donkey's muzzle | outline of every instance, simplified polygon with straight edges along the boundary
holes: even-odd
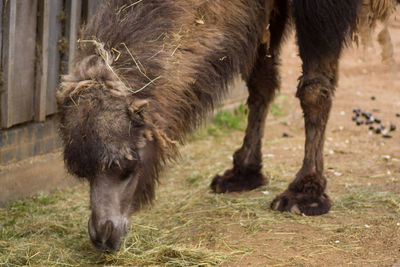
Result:
[[[91,217],[88,223],[88,229],[90,238],[93,244],[99,251],[104,252],[113,252],[119,249],[120,247],[122,237],[126,234],[126,225],[117,225],[110,220],[107,220],[105,223],[95,224]]]

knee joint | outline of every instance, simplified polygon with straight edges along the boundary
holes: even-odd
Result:
[[[333,86],[328,83],[318,79],[314,79],[306,81],[300,80],[296,96],[300,99],[301,103],[303,106],[320,108],[330,104],[332,100],[333,90]]]

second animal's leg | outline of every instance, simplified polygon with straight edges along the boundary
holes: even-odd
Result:
[[[396,74],[397,70],[396,62],[394,58],[393,46],[391,38],[389,31],[389,24],[387,19],[384,23],[384,27],[378,35],[378,41],[382,49],[381,55],[382,61],[383,63],[387,65],[394,74]]]
[[[287,190],[275,198],[271,205],[274,210],[285,211],[289,211],[296,214],[317,215],[327,213],[331,207],[331,202],[328,196],[325,192],[327,181],[323,174],[323,150],[326,124],[328,120],[337,75],[338,59],[327,60],[319,63],[306,66],[303,65],[303,75],[300,79],[296,96],[299,98],[304,114],[306,137],[304,158],[302,167],[297,174],[295,179],[289,186]]]

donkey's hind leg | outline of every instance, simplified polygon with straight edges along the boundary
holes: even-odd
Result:
[[[332,99],[337,78],[338,57],[330,59],[332,60],[327,59],[321,62],[309,65],[303,63],[303,75],[300,79],[298,90],[296,95],[300,100],[304,115],[306,137],[305,148],[305,153],[302,167],[286,191],[276,197],[271,204],[272,209],[282,211],[289,211],[296,214],[319,215],[326,213],[331,209],[331,202],[328,196],[325,192],[327,181],[323,174],[323,151],[325,131],[332,103]]]
[[[299,49],[299,53],[303,63],[302,67],[303,73],[300,79],[296,96],[300,99],[300,103],[304,114],[306,141],[303,163],[293,182],[289,185],[288,189],[274,199],[271,205],[272,209],[282,211],[289,211],[296,214],[319,215],[327,213],[331,207],[331,202],[325,191],[327,183],[323,173],[324,164],[323,159],[323,151],[325,131],[332,103],[332,99],[337,82],[338,62],[343,46],[352,26],[356,21],[359,1],[355,0],[338,1],[338,3],[331,1],[310,0],[306,1],[294,0],[293,5],[293,11]]]

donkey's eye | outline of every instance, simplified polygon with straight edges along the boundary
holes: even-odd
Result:
[[[132,172],[131,170],[126,170],[122,172],[120,176],[120,179],[123,180],[128,179]]]

